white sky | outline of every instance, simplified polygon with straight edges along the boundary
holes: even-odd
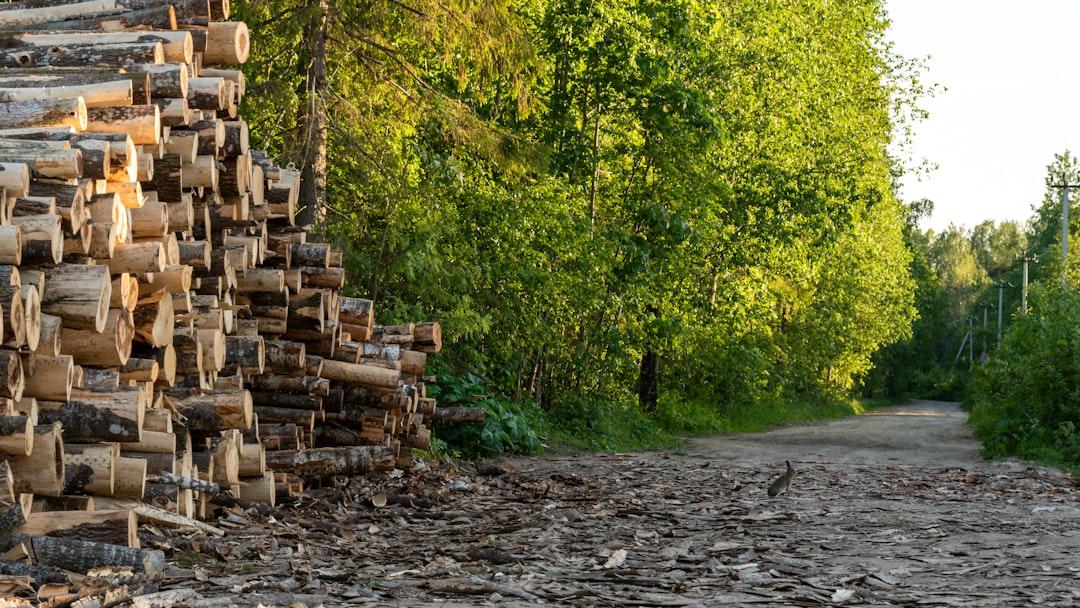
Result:
[[[904,183],[903,196],[907,201],[927,197],[935,202],[935,213],[925,226],[939,229],[951,223],[973,225],[984,219],[1027,219],[1032,205],[1042,201],[1044,171],[1056,153],[1067,148],[1080,154],[1080,8],[1080,0],[886,0],[893,24],[891,35],[898,52],[909,57],[929,57],[929,80],[948,88],[922,104],[931,117],[916,128],[913,156],[937,164],[939,168],[920,180],[910,179]]]

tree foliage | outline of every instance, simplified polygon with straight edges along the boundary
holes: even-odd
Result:
[[[327,235],[346,248],[351,290],[375,299],[380,320],[439,318],[449,341],[443,363],[448,373],[471,371],[509,400],[534,401],[549,411],[570,410],[582,425],[581,400],[631,408],[642,370],[658,364],[661,400],[696,400],[717,408],[759,403],[784,395],[842,397],[862,384],[880,348],[908,337],[920,292],[909,271],[926,260],[913,260],[903,209],[893,194],[899,167],[889,153],[898,113],[911,113],[912,75],[883,39],[887,24],[881,0],[706,1],[700,0],[438,0],[248,0],[242,10],[253,23],[255,76],[247,98],[259,142],[305,161],[293,135],[314,102],[328,109]],[[309,95],[305,31],[325,16],[327,26],[327,91],[320,99]]]

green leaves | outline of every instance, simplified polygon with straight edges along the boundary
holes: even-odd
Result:
[[[873,352],[905,336],[914,312],[901,209],[892,194],[891,118],[898,60],[880,42],[886,28],[880,1],[638,0],[492,0],[480,2],[417,0],[408,4],[332,2],[330,126],[330,219],[324,231],[347,250],[350,289],[376,299],[380,321],[439,318],[449,342],[441,358],[451,374],[477,373],[490,393],[490,424],[471,431],[489,449],[532,449],[514,402],[539,404],[553,417],[583,433],[608,431],[643,437],[657,428],[631,410],[641,359],[646,350],[660,355],[660,390],[721,405],[771,403],[784,394],[832,395],[853,389],[868,370]],[[278,151],[295,125],[297,47],[309,6],[300,0],[248,0],[244,11],[265,23],[256,31],[253,87],[283,90],[283,100],[249,94],[259,124],[256,139]]]

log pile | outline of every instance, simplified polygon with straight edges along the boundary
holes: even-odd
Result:
[[[5,4],[0,19],[7,44],[0,56],[0,344],[0,452],[0,551],[20,547],[38,566],[83,571],[105,563],[150,571],[161,568],[160,553],[139,550],[139,522],[201,529],[209,506],[239,500],[274,504],[277,498],[302,491],[305,480],[411,466],[412,449],[428,449],[436,402],[427,396],[426,358],[442,348],[439,323],[376,325],[372,301],[341,296],[345,276],[340,249],[307,240],[308,227],[294,225],[301,175],[248,146],[248,127],[237,111],[246,89],[242,70],[250,44],[246,24],[229,20],[228,1],[149,3],[132,0],[28,0]]]

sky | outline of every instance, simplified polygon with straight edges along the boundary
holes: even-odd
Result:
[[[905,200],[932,199],[936,210],[923,227],[940,229],[952,223],[971,226],[984,220],[1026,220],[1043,195],[1045,170],[1055,154],[1069,148],[1080,155],[1080,29],[1080,0],[886,0],[893,23],[890,34],[898,52],[907,57],[928,58],[926,79],[947,89],[920,104],[931,116],[917,126],[911,152],[916,160],[925,159],[938,167],[920,179],[910,178],[903,183],[902,195]]]

